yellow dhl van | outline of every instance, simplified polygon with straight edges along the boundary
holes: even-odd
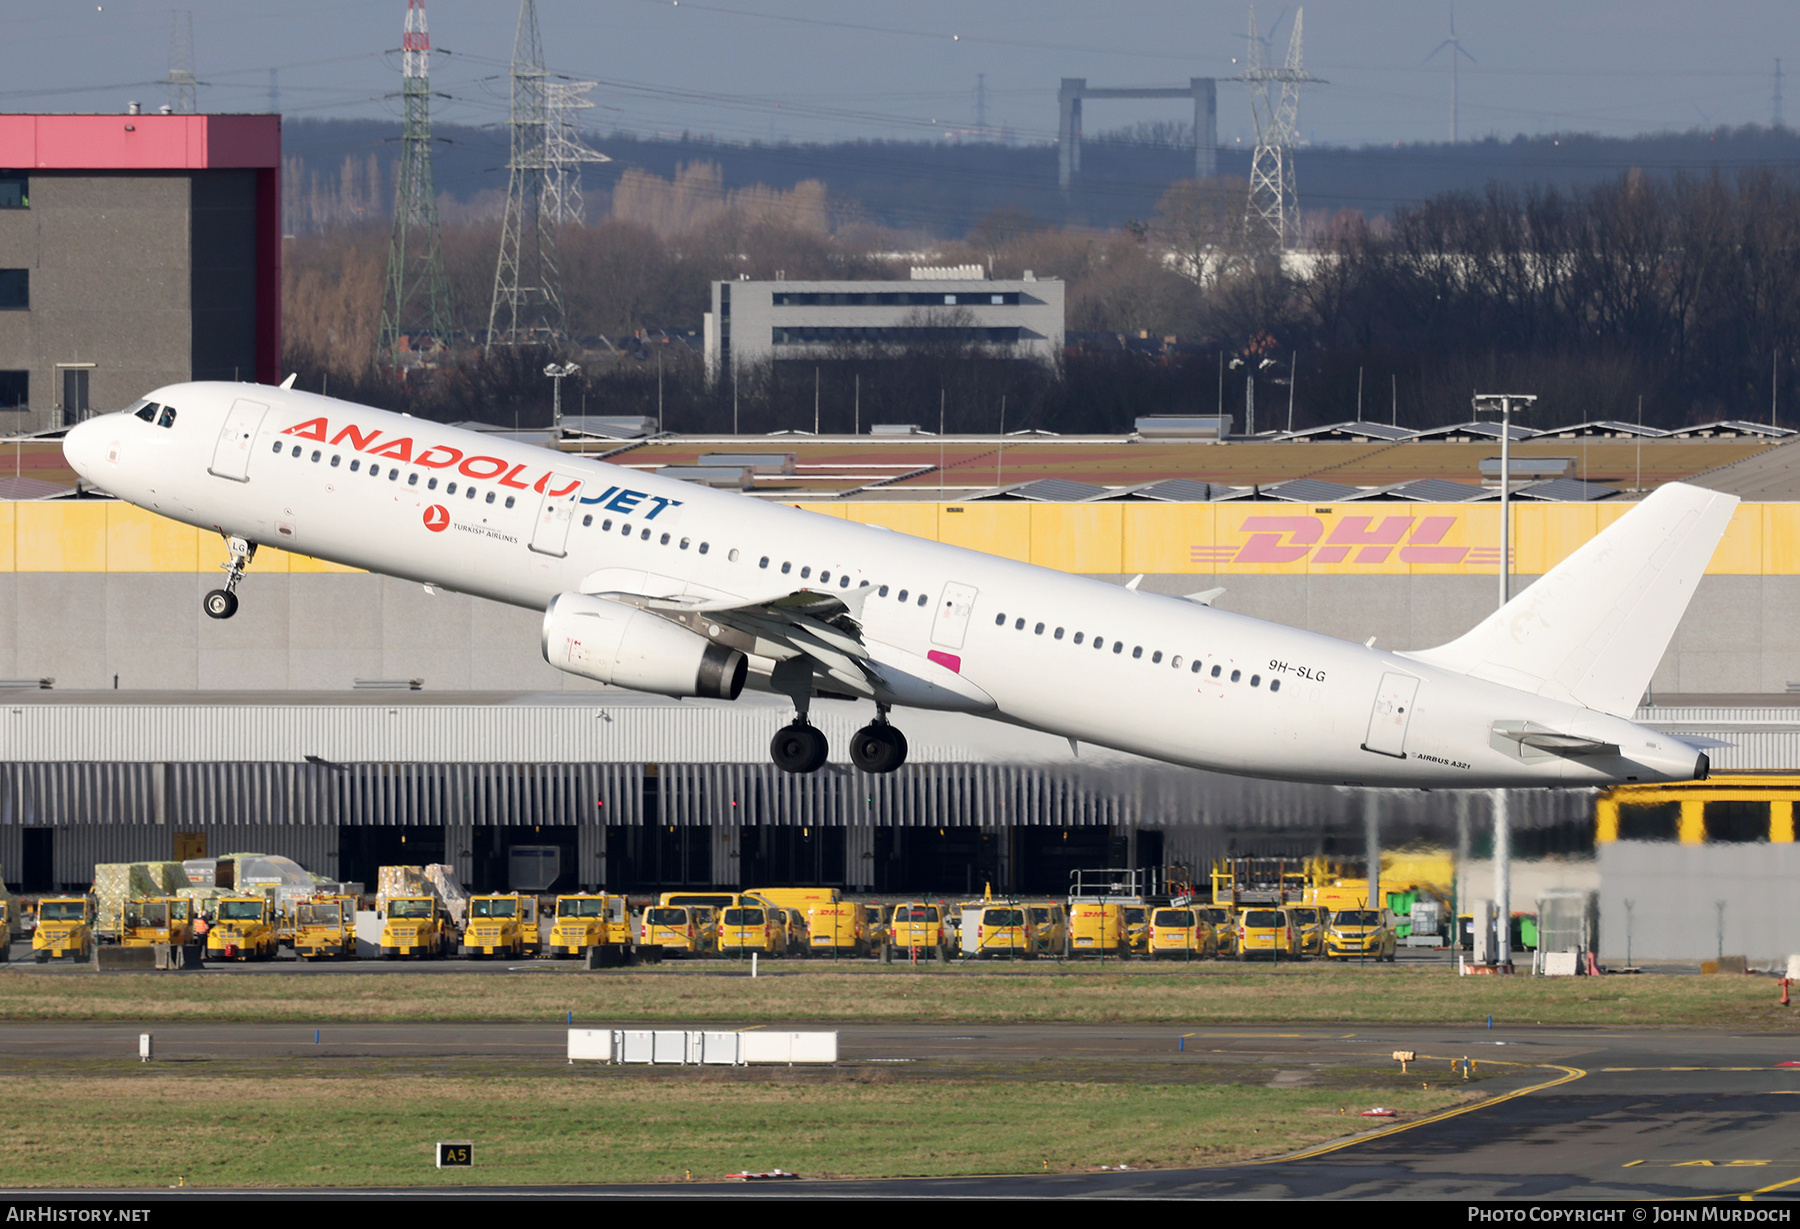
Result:
[[[839,902],[817,903],[801,908],[806,918],[808,939],[811,952],[816,955],[865,957],[871,950],[864,907],[854,902]]]
[[[1110,902],[1078,901],[1070,904],[1071,955],[1078,956],[1124,957],[1129,954],[1123,904]]]
[[[1070,935],[1066,907],[1058,902],[1029,902],[1024,905],[1032,927],[1034,949],[1041,955],[1059,957],[1065,957],[1068,953]]]
[[[128,900],[122,910],[121,947],[144,947],[158,944],[185,945],[191,941],[193,930],[193,902],[187,899],[167,897]]]
[[[642,917],[639,950],[645,953],[656,952],[655,958],[681,955],[695,957],[708,954],[715,949],[716,929],[711,909],[705,906],[675,906],[655,905],[646,909]]]
[[[896,905],[890,914],[889,927],[889,941],[884,953],[916,954],[919,958],[947,960],[950,946],[949,929],[942,905],[916,900]]]
[[[1035,958],[1036,954],[1029,915],[1023,906],[1015,904],[989,903],[963,908],[960,935],[962,955],[974,958]]]
[[[1296,932],[1286,911],[1280,908],[1251,906],[1243,909],[1238,916],[1237,939],[1237,954],[1240,961],[1258,958],[1281,959],[1298,959],[1299,949]]]
[[[348,959],[357,957],[356,899],[350,896],[334,895],[298,901],[294,909],[293,949],[299,959],[308,961],[321,958]]]
[[[40,964],[66,955],[80,962],[92,959],[94,943],[94,902],[85,896],[43,898],[38,902],[37,923],[32,940],[34,959]]]
[[[385,919],[380,940],[382,959],[407,958],[432,959],[447,957],[455,952],[458,941],[453,921],[440,900],[432,895],[390,897],[387,902]]]
[[[207,959],[270,960],[278,954],[278,940],[273,902],[263,896],[229,895],[218,898],[216,920],[207,932]]]
[[[754,952],[772,956],[785,953],[787,944],[785,922],[775,907],[747,898],[742,903],[726,908],[721,915],[718,936],[718,947],[722,954],[742,955]]]
[[[1214,957],[1217,951],[1217,940],[1215,928],[1203,911],[1185,907],[1158,907],[1151,910],[1149,948],[1152,959],[1193,959]]]
[[[627,900],[622,896],[605,893],[577,893],[557,896],[548,950],[552,957],[582,957],[591,949],[600,952],[599,961],[608,964],[622,964],[628,962],[633,950],[632,929]]]

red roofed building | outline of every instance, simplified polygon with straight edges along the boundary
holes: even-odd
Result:
[[[0,432],[42,430],[123,407],[157,386],[194,378],[276,383],[280,378],[280,118],[275,115],[127,114],[117,115],[0,115]]]

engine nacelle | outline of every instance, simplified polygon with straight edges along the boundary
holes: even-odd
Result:
[[[543,621],[542,650],[546,662],[561,670],[627,688],[682,698],[691,697],[737,699],[744,686],[748,663],[744,653],[710,643],[707,639],[643,610],[599,597],[578,593],[562,593],[551,600]]]

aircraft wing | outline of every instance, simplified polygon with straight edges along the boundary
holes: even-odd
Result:
[[[779,671],[787,662],[802,663],[831,682],[821,681],[826,690],[843,690],[862,699],[875,697],[872,673],[859,619],[870,589],[863,587],[841,593],[800,589],[748,600],[660,597],[615,592],[595,595],[646,610],[727,647],[775,661]]]

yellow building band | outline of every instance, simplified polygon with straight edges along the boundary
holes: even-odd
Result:
[[[1672,839],[1682,844],[1702,844],[1708,840],[1706,811],[1708,804],[1742,803],[1768,806],[1766,839],[1758,830],[1757,837],[1775,843],[1795,842],[1795,803],[1800,800],[1800,776],[1773,774],[1712,775],[1707,781],[1667,785],[1619,786],[1602,793],[1596,804],[1596,841],[1603,844],[1622,839]],[[1732,839],[1742,839],[1741,829]]]
[[[1215,504],[1085,504],[865,502],[798,502],[795,507],[1073,573],[1422,575],[1495,574],[1498,562],[1498,507],[1493,504],[1344,504],[1325,506],[1234,502]],[[214,572],[224,555],[216,537],[127,504],[106,501],[0,502],[0,572]],[[1707,570],[1709,575],[1800,575],[1800,504],[1741,504]],[[1529,576],[1545,572],[1635,505],[1619,504],[1514,504],[1514,573]],[[253,573],[355,571],[263,545],[250,569]]]

